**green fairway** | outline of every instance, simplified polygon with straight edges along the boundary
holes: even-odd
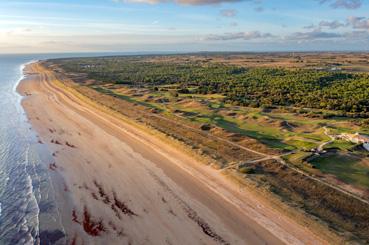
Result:
[[[317,157],[309,162],[315,166],[315,167],[324,173],[331,174],[335,175],[337,178],[346,183],[355,185],[367,188],[369,188],[369,167],[364,165],[361,158],[359,157],[347,154],[330,153],[325,155]]]
[[[356,144],[346,141],[342,140],[341,140],[337,140],[329,144],[324,147],[326,149],[333,148],[337,148],[341,150],[348,150],[354,147]]]

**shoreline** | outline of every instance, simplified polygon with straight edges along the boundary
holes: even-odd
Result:
[[[58,173],[53,173],[48,171],[48,166],[46,162],[52,157],[52,155],[48,148],[48,146],[43,144],[37,131],[29,120],[29,116],[23,104],[28,95],[20,90],[21,84],[25,82],[29,79],[29,75],[27,71],[27,67],[37,63],[40,60],[32,60],[21,65],[20,68],[22,74],[20,78],[14,86],[13,91],[18,97],[19,105],[22,109],[26,119],[35,141],[34,144],[39,144],[36,150],[38,155],[40,156],[39,163],[42,167],[44,176],[42,180],[47,182],[48,187],[45,193],[40,193],[37,201],[38,209],[38,234],[35,236],[36,242],[40,242],[54,244],[66,244],[67,242],[65,234],[66,234],[61,218],[60,207],[65,208],[71,199],[67,197],[60,198],[58,194],[63,192],[57,191],[56,183],[63,183],[63,177]],[[32,179],[32,182],[40,180],[38,179]]]
[[[95,150],[100,152],[99,148],[109,151],[111,155],[119,155],[121,147],[125,150],[124,156],[142,165],[139,171],[128,163],[119,164],[121,158],[108,156],[104,158],[95,157],[86,165],[92,165],[95,169],[100,170],[103,161],[107,160],[111,163],[104,165],[109,169],[113,169],[117,171],[127,170],[133,173],[124,176],[130,178],[140,177],[140,171],[146,172],[147,178],[154,178],[145,185],[165,195],[166,202],[159,205],[154,197],[154,201],[156,210],[166,209],[167,202],[176,207],[176,211],[181,208],[188,211],[188,207],[200,214],[205,214],[207,227],[215,227],[213,233],[217,234],[218,240],[243,241],[241,231],[233,231],[238,228],[244,231],[241,224],[247,224],[250,229],[263,221],[256,222],[254,217],[258,215],[275,218],[263,223],[269,228],[259,227],[256,232],[255,243],[261,242],[263,237],[259,240],[261,235],[277,243],[275,233],[286,242],[297,244],[301,242],[319,242],[319,238],[291,220],[276,212],[266,203],[258,203],[251,192],[245,194],[234,191],[230,192],[231,185],[219,173],[207,166],[199,164],[195,160],[162,142],[132,126],[93,108],[74,96],[54,87],[50,82],[33,74],[19,83],[18,88],[23,94],[30,93],[22,102],[28,117],[43,141],[56,153],[55,168],[53,172],[60,173],[69,185],[69,193],[73,196],[76,203],[81,204],[87,201],[94,202],[108,196],[110,203],[112,198],[106,193],[97,199],[90,193],[83,193],[95,187],[95,192],[101,192],[102,186],[107,186],[117,192],[124,183],[113,183],[106,181],[111,171],[106,175],[105,171],[91,171],[91,166],[84,166],[80,163],[75,163],[75,157],[69,157],[68,154],[88,159],[92,153],[90,149],[83,148],[83,143],[88,143],[92,139],[98,142]],[[193,221],[181,228],[173,219],[169,226],[176,228],[172,232],[187,228],[187,232],[194,234],[193,239],[209,239],[209,235],[199,234]],[[70,225],[80,231],[77,239],[96,241],[101,238],[110,238],[108,234],[103,232],[97,237],[86,236],[77,222],[73,221],[69,213]],[[242,213],[244,217],[236,223],[232,220],[227,220],[228,214],[222,212],[231,212],[237,205],[233,202],[239,202],[237,206],[247,208],[247,212]],[[88,183],[86,189],[81,182],[75,187],[73,181],[77,180],[74,171],[82,173],[87,170],[89,177],[77,176],[87,181],[92,181],[91,187]],[[105,215],[118,224],[122,222],[112,214],[105,212],[93,218],[100,218]],[[139,238],[134,230],[126,231],[127,237],[138,242]],[[146,202],[144,197],[136,197],[135,207]],[[128,220],[137,228],[147,227],[137,221]],[[291,226],[278,231],[275,222],[281,222],[285,226]],[[207,192],[203,198],[203,192],[190,191],[194,187],[198,187]],[[163,241],[155,234],[150,234],[151,241]],[[131,180],[126,183],[133,187],[141,183]],[[147,197],[153,198],[152,191],[143,191]],[[189,217],[185,212],[177,215],[184,219]],[[168,216],[160,212],[154,217],[161,218]],[[177,192],[182,193],[186,198],[180,198]],[[254,203],[243,204],[245,199]],[[114,177],[119,180],[124,173]],[[114,233],[114,229],[110,227],[109,234]],[[72,115],[77,116],[79,120],[72,119]],[[175,195],[165,191],[169,188]],[[243,210],[237,209],[235,213],[239,214]],[[83,133],[72,129],[80,128]],[[222,208],[225,204],[230,210]],[[34,68],[37,64],[27,65]],[[102,140],[93,133],[102,136]],[[217,200],[217,205],[213,204],[213,200]],[[72,235],[68,234],[69,238],[74,239]],[[65,165],[69,161],[74,164]],[[99,178],[95,183],[93,178]],[[133,195],[128,190],[127,195]],[[83,211],[83,205],[78,208]],[[163,224],[165,219],[159,219]],[[149,218],[146,222],[154,221]],[[159,162],[168,162],[165,165]],[[159,151],[163,148],[165,153]],[[326,243],[320,239],[321,244]],[[85,128],[84,123],[89,124]],[[85,134],[89,136],[83,139]],[[64,219],[68,219],[67,213]],[[170,239],[176,240],[175,236]],[[99,183],[105,181],[110,183]],[[271,235],[270,230],[275,234]],[[42,104],[44,108],[39,108]],[[183,168],[187,168],[187,173]],[[190,171],[192,175],[188,176]]]

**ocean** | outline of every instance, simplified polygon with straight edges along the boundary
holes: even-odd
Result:
[[[23,75],[22,71],[25,63],[41,59],[65,57],[98,56],[113,55],[115,54],[91,54],[59,54],[37,55],[0,55],[0,244],[40,244],[40,239],[51,235],[56,236],[64,237],[62,223],[58,214],[58,207],[54,199],[53,187],[48,174],[47,164],[52,162],[52,156],[45,145],[38,143],[37,134],[32,130],[32,126],[29,124],[24,110],[21,105],[22,97],[16,91],[17,84],[22,79]],[[50,230],[55,233],[49,233]]]
[[[0,58],[0,145],[0,244],[37,244],[39,233],[39,215],[40,211],[39,204],[43,200],[41,192],[42,185],[47,179],[47,172],[43,164],[42,151],[38,145],[36,136],[27,120],[25,113],[20,104],[22,98],[16,91],[16,87],[19,81],[22,77],[22,69],[24,64],[33,60],[32,56],[10,55],[2,55]]]

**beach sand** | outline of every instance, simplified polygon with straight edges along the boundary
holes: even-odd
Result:
[[[309,230],[290,218],[278,212],[268,203],[251,192],[231,182],[217,170],[199,162],[187,154],[154,136],[87,103],[57,86],[52,81],[52,73],[44,69],[36,63],[26,66],[27,77],[18,85],[18,91],[25,96],[22,103],[33,127],[40,136],[40,143],[46,144],[53,153],[54,161],[49,163],[49,168],[55,190],[62,219],[68,241],[72,244],[252,244],[328,244],[324,240],[318,237]]]

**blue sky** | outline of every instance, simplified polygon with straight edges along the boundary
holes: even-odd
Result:
[[[294,50],[313,51],[326,50],[369,50],[369,1],[365,0],[218,0],[63,0],[56,1],[46,0],[0,0],[0,53],[62,52],[115,51],[223,51],[275,51]]]

